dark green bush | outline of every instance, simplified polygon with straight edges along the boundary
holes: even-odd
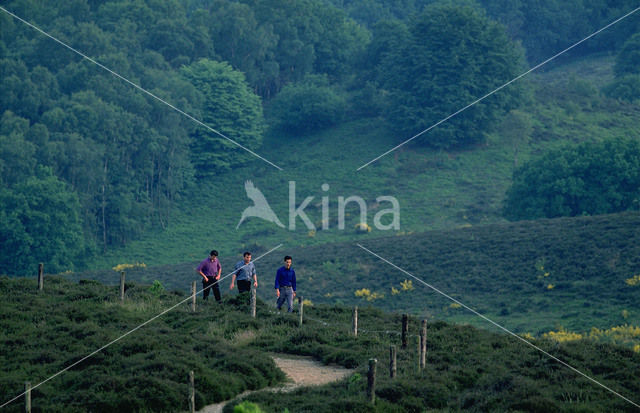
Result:
[[[274,128],[290,135],[306,134],[312,132],[317,132],[338,123],[343,119],[346,103],[345,99],[332,87],[324,77],[312,76],[300,82],[286,85],[271,102],[270,117]]]

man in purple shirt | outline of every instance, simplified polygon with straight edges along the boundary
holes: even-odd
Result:
[[[277,299],[277,308],[279,311],[286,299],[288,307],[288,312],[293,312],[293,299],[296,294],[296,278],[295,271],[291,268],[292,262],[292,256],[284,256],[284,265],[277,270],[275,281],[275,287]]]
[[[203,278],[203,300],[207,300],[211,289],[213,290],[214,296],[217,302],[221,302],[221,296],[218,281],[220,279],[221,271],[221,266],[219,260],[217,259],[218,253],[216,250],[212,250],[209,257],[202,261],[199,265],[196,270]]]

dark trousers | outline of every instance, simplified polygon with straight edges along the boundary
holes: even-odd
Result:
[[[249,280],[238,280],[237,283],[239,293],[248,292],[252,291],[251,290],[251,281]]]
[[[216,281],[214,277],[208,277],[208,281],[203,280],[203,300],[207,300],[210,292],[212,289],[216,301],[221,302],[221,295],[218,282]]]

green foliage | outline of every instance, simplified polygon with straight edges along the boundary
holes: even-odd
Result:
[[[640,74],[640,33],[636,33],[624,43],[623,47],[617,55],[614,70],[616,77],[621,77],[625,75],[633,74],[637,75]]]
[[[228,63],[203,59],[187,67],[182,67],[181,74],[203,94],[203,121],[228,138],[248,148],[258,148],[262,142],[263,116],[259,97],[250,90],[241,72],[233,70]],[[226,139],[208,130],[202,128],[197,131],[194,137],[192,147],[192,157],[196,172],[196,176],[201,179],[210,177],[239,163],[247,155]]]
[[[453,230],[443,230],[365,240],[364,245],[420,278],[519,333],[541,333],[556,329],[560,325],[574,332],[589,332],[593,326],[604,330],[622,324],[640,325],[640,311],[634,299],[637,288],[626,282],[637,274],[640,261],[640,215],[635,211],[620,214],[471,226]],[[300,293],[316,305],[329,304],[360,305],[363,301],[353,293],[364,288],[384,293],[384,297],[372,302],[376,307],[391,311],[419,314],[425,317],[485,326],[464,309],[451,307],[451,302],[441,297],[414,279],[413,290],[402,291],[402,285],[408,277],[368,257],[351,241],[302,247],[290,247],[289,252],[294,258]],[[196,262],[154,267],[152,273],[167,287],[188,291]],[[270,285],[277,269],[281,264],[281,256],[263,257],[256,265],[262,287]],[[259,288],[258,294],[266,302],[274,302],[272,288]],[[232,268],[239,256],[220,256],[223,269]],[[89,274],[106,282],[113,277],[113,270]],[[144,281],[145,272],[127,272],[127,279]],[[623,318],[622,310],[628,310],[628,318]],[[551,291],[547,288],[550,283],[556,285]],[[87,273],[73,276],[87,278]],[[394,296],[393,287],[400,292]],[[346,284],[351,288],[336,287]]]
[[[212,5],[202,8],[202,18],[210,29],[209,33],[218,54],[235,68],[246,74],[247,80],[259,95],[268,99],[276,95],[285,84],[302,80],[306,75],[314,73],[328,75],[333,79],[340,79],[350,73],[352,60],[364,47],[369,34],[346,16],[344,12],[319,0],[298,0],[285,2],[272,0],[244,0],[240,1],[217,1]]]
[[[154,281],[150,288],[150,292],[155,295],[157,296],[161,294],[165,290],[164,287],[160,281],[156,280],[154,280]]]
[[[259,404],[264,411],[279,412],[285,407],[298,411],[330,412],[339,411],[478,411],[574,411],[582,407],[599,410],[632,409],[625,402],[591,384],[585,379],[575,377],[575,373],[511,337],[491,333],[468,326],[455,326],[436,321],[428,324],[427,367],[422,371],[416,370],[415,332],[420,319],[409,317],[410,343],[406,350],[401,348],[399,337],[400,315],[384,313],[372,308],[359,309],[359,333],[357,338],[350,334],[351,308],[319,306],[309,310],[309,319],[298,333],[285,324],[278,325],[275,319],[269,331],[263,331],[254,344],[262,348],[321,357],[323,361],[357,366],[355,374],[339,382],[320,387],[305,388],[285,393],[262,392],[250,395],[244,399]],[[566,362],[602,379],[610,372],[619,371],[627,384],[619,383],[627,394],[634,394],[637,385],[631,385],[639,373],[634,369],[640,358],[630,350],[608,346],[596,345],[587,341],[559,344],[544,340],[534,340],[534,345],[561,355]],[[366,402],[366,380],[362,380],[369,358],[378,359],[375,406]],[[391,380],[385,372],[391,343],[397,346],[397,377]],[[610,369],[599,370],[610,363],[616,366]],[[231,413],[235,401],[224,410]]]
[[[396,33],[400,38],[382,38],[383,45],[378,45],[375,36],[371,44],[376,50],[369,55],[379,57],[376,77],[384,79],[379,86],[389,91],[387,117],[403,136],[410,137],[432,125],[515,77],[521,69],[523,61],[522,51],[508,38],[503,27],[485,16],[482,12],[472,6],[456,6],[446,3],[432,5],[409,22],[407,31],[396,28],[382,33]],[[479,103],[418,139],[423,145],[441,148],[466,146],[483,141],[486,133],[494,124],[498,116],[506,110],[515,107],[522,91],[519,85],[515,86]]]
[[[620,0],[613,3],[605,0],[576,0],[572,1],[550,0],[533,1],[515,0],[479,0],[486,9],[488,14],[505,25],[511,37],[521,42],[527,51],[527,57],[532,66],[550,57],[633,10],[637,5],[631,0]],[[611,30],[605,30],[579,47],[568,53],[573,56],[618,50],[627,39],[638,30],[638,17],[633,15],[616,24]]]
[[[0,242],[3,253],[0,262],[0,273],[9,274],[21,274],[29,268],[36,268],[39,262],[45,263],[47,270],[54,273],[74,269],[74,263],[79,262],[84,250],[82,227],[79,214],[80,204],[77,195],[69,189],[67,185],[53,175],[51,169],[40,166],[31,177],[11,188],[0,188],[0,215],[3,219],[0,228]]]
[[[233,413],[262,413],[262,411],[258,405],[257,404],[246,401],[245,401],[235,406],[234,405]]]
[[[322,130],[340,122],[344,116],[346,103],[344,98],[330,86],[326,77],[307,77],[303,81],[286,85],[271,103],[271,116],[274,120],[274,127],[290,135],[303,134]]]
[[[196,408],[228,399],[248,389],[256,389],[279,383],[285,378],[270,357],[263,352],[234,342],[233,337],[247,329],[251,319],[244,306],[237,306],[227,300],[223,306],[205,306],[200,301],[194,314],[187,304],[168,313],[44,384],[32,392],[33,406],[44,411],[165,412],[187,410],[188,376],[190,370],[195,371],[196,394]],[[44,294],[38,292],[35,281],[24,278],[9,278],[2,276],[0,280],[0,310],[3,315],[0,325],[0,387],[4,402],[11,396],[23,391],[25,381],[40,382],[175,304],[185,299],[185,294],[165,291],[152,292],[148,285],[127,284],[126,299],[121,304],[116,288],[90,281],[75,284],[56,276],[45,276]],[[4,408],[10,412],[25,410],[19,401]]]
[[[602,214],[640,208],[640,143],[635,139],[623,138],[599,142],[568,146],[549,151],[538,159],[530,161],[514,172],[513,185],[508,191],[505,203],[505,216],[511,219],[532,219],[544,217],[551,217]]]
[[[195,371],[196,408],[232,398],[248,389],[259,389],[282,382],[284,378],[269,355],[272,351],[311,356],[322,361],[356,368],[355,374],[337,383],[287,392],[259,392],[225,406],[225,412],[231,412],[240,404],[242,408],[281,412],[285,408],[297,411],[419,411],[432,409],[498,411],[541,409],[567,412],[584,405],[597,411],[624,411],[629,405],[511,336],[437,321],[429,322],[427,369],[417,372],[415,346],[401,349],[398,334],[401,316],[371,308],[359,308],[359,336],[350,334],[352,308],[320,305],[305,309],[305,323],[299,328],[297,315],[272,313],[272,307],[258,300],[257,318],[249,317],[246,302],[225,298],[222,305],[199,305],[194,314],[186,304],[166,314],[48,382],[32,392],[33,404],[46,411],[178,411],[187,409],[187,372]],[[0,306],[3,316],[0,320],[0,387],[5,395],[20,394],[27,379],[33,383],[47,377],[185,298],[185,293],[151,294],[149,287],[130,283],[124,304],[119,301],[117,288],[86,281],[76,284],[52,275],[45,280],[46,295],[37,292],[35,280],[0,277]],[[624,395],[639,393],[640,356],[629,349],[582,340],[563,343],[536,339],[533,343]],[[377,400],[373,407],[366,400],[366,365],[369,358],[378,358]],[[391,380],[383,371],[391,343],[398,347],[398,378]],[[415,342],[415,328],[421,319],[409,317],[410,341]],[[21,411],[21,403],[8,405],[7,412]]]
[[[612,82],[604,88],[604,92],[607,96],[629,102],[633,102],[637,103],[640,99],[640,74],[631,74],[618,77]]]

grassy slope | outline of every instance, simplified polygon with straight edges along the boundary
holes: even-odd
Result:
[[[260,302],[257,319],[251,319],[242,300],[227,298],[223,305],[199,306],[197,313],[190,313],[186,304],[145,326],[88,360],[39,387],[32,394],[34,411],[171,411],[186,410],[188,370],[196,370],[197,408],[205,403],[229,397],[247,388],[259,388],[283,379],[266,352],[273,351],[311,355],[323,360],[358,368],[358,374],[337,384],[274,397],[271,393],[251,396],[269,411],[281,411],[286,406],[292,411],[421,411],[425,409],[452,410],[633,411],[631,406],[513,338],[465,326],[452,326],[439,321],[429,326],[427,370],[416,373],[415,333],[418,320],[410,318],[411,346],[398,350],[398,379],[393,382],[386,378],[384,366],[390,344],[399,344],[397,333],[400,316],[371,309],[360,310],[360,335],[356,338],[349,334],[351,309],[343,307],[311,307],[306,310],[307,320],[302,328],[297,328],[297,316],[273,314],[269,307]],[[163,293],[156,297],[146,286],[129,285],[125,304],[117,302],[117,290],[92,282],[76,284],[54,277],[46,278],[45,293],[37,293],[33,280],[0,278],[0,392],[4,401],[21,392],[24,381],[29,380],[35,384],[166,308],[184,299],[184,295]],[[561,344],[540,340],[535,343],[631,399],[640,392],[640,355],[624,348],[583,342]],[[371,356],[379,358],[378,400],[375,409],[368,406],[365,397],[364,367]],[[8,407],[6,411],[19,411],[24,407],[18,402]]]
[[[282,172],[247,154],[247,165],[203,184],[177,208],[167,229],[111,251],[95,260],[92,268],[108,268],[118,263],[141,261],[150,265],[175,263],[200,259],[210,248],[217,248],[223,255],[236,254],[247,248],[254,250],[268,249],[282,242],[289,247],[337,242],[358,239],[352,227],[359,221],[355,208],[348,210],[346,230],[337,230],[337,196],[361,195],[368,203],[368,223],[373,226],[376,196],[395,195],[401,206],[401,233],[422,232],[429,230],[502,222],[500,211],[504,194],[510,183],[514,162],[513,143],[496,133],[489,135],[486,145],[462,151],[444,152],[405,146],[358,172],[357,168],[407,138],[396,135],[391,127],[373,118],[348,123],[314,135],[289,138],[272,135],[267,137],[259,153],[284,168]],[[518,161],[522,162],[541,151],[559,144],[640,132],[640,107],[603,99],[593,85],[600,87],[612,78],[612,57],[599,57],[573,61],[528,77],[535,90],[532,100],[520,109],[532,115],[533,129],[528,144],[519,148]],[[299,218],[296,223],[296,231],[291,231],[255,218],[244,223],[236,230],[242,211],[251,204],[244,191],[244,180],[252,180],[263,193],[282,222],[288,227],[288,181],[296,181],[297,206],[308,196],[315,197],[305,211],[318,228],[321,221],[321,196],[330,196],[330,229],[311,234]],[[374,227],[372,236],[388,235],[389,231],[377,231]],[[323,192],[320,186],[325,183],[330,185],[329,191]]]
[[[624,324],[640,325],[639,287],[629,285],[624,281],[640,273],[640,213],[630,212],[602,216],[505,223],[381,238],[361,237],[358,242],[421,279],[507,327],[521,333],[529,332],[535,334],[562,328],[585,332],[594,327],[602,329]],[[293,256],[301,294],[315,303],[355,305],[371,305],[398,312],[408,312],[432,319],[472,323],[482,327],[487,324],[464,309],[451,307],[451,302],[415,280],[363,251],[352,242],[292,248],[285,247],[256,262],[260,281],[259,295],[266,300],[272,299],[273,276],[285,252]],[[134,270],[129,273],[129,278],[146,282],[158,279],[166,286],[186,291],[196,276],[193,270],[196,262]],[[75,275],[78,277],[90,277],[113,283],[117,282],[118,274],[109,270]],[[364,297],[357,297],[354,292],[365,288],[381,297],[369,301]],[[227,274],[237,257],[222,257],[223,273]],[[403,290],[402,283],[406,280],[412,280],[413,290]],[[223,281],[223,290],[228,288],[229,279]]]
[[[416,250],[415,239],[437,239],[436,245],[451,245],[456,260],[442,263],[442,250],[418,252],[425,262],[433,262],[439,276],[455,277],[457,284],[446,290],[518,331],[542,332],[561,327],[584,331],[596,326],[603,329],[624,323],[639,323],[637,305],[621,282],[640,270],[627,262],[616,274],[615,290],[596,297],[593,286],[606,284],[611,269],[605,263],[615,261],[616,248],[628,249],[628,244],[596,251],[591,258],[580,255],[584,246],[579,236],[569,241],[561,235],[575,224],[570,220],[508,225],[500,218],[500,206],[513,169],[513,144],[497,134],[490,135],[486,146],[450,153],[405,147],[357,173],[356,168],[390,147],[390,140],[400,141],[387,126],[373,120],[349,123],[328,131],[289,142],[270,135],[260,153],[286,168],[280,173],[262,162],[248,158],[248,166],[220,177],[201,193],[187,200],[168,229],[105,255],[94,266],[107,268],[117,263],[143,261],[151,268],[129,274],[147,283],[157,278],[170,287],[185,289],[194,278],[193,267],[212,247],[221,251],[224,270],[230,269],[243,250],[250,249],[256,255],[282,243],[283,248],[257,266],[269,281],[284,252],[304,259],[296,263],[303,272],[302,288],[313,302],[355,303],[354,289],[367,288],[386,296],[373,302],[385,308],[458,321],[475,321],[432,294],[427,301],[406,300],[391,294],[391,287],[400,288],[399,283],[359,277],[339,289],[339,274],[359,274],[366,267],[357,263],[362,252],[352,243],[390,234],[382,230],[359,236],[351,229],[357,218],[352,214],[344,232],[335,228],[337,196],[360,195],[370,203],[368,222],[372,224],[372,205],[378,195],[395,195],[401,204],[401,230],[391,244],[407,251]],[[532,114],[533,130],[527,146],[519,149],[519,162],[555,145],[612,136],[640,134],[640,107],[602,98],[596,90],[612,79],[612,57],[596,57],[563,62],[529,77],[535,91],[534,100],[521,109]],[[330,196],[332,229],[310,235],[299,219],[294,232],[254,218],[235,230],[242,210],[250,204],[242,184],[249,178],[261,189],[280,218],[287,225],[288,180],[297,181],[297,203],[307,196],[316,197],[306,211],[318,226],[321,218],[320,197]],[[461,257],[473,250],[490,250],[496,242],[507,250],[496,283],[490,284],[494,263],[488,256],[472,269]],[[501,236],[512,231],[524,231],[531,240],[541,240],[539,232],[552,234],[553,244],[529,243],[529,256],[519,256],[513,245],[501,243]],[[574,251],[574,261],[544,280],[537,266],[547,260],[560,262],[565,259],[556,251]],[[487,235],[487,244],[457,246],[465,231],[437,232],[469,226]],[[117,283],[117,274],[107,269],[80,275]],[[593,237],[606,244],[619,226],[614,222],[613,227],[605,225]],[[579,261],[592,262],[597,271],[584,271]],[[405,252],[396,260],[403,265],[412,259]],[[326,194],[319,187],[326,182],[332,187]],[[337,262],[328,251],[338,251],[341,258]],[[616,221],[615,215],[593,223]],[[511,267],[517,279],[504,276]],[[481,285],[483,292],[466,285],[470,283]],[[262,289],[263,298],[269,299],[270,289]],[[553,277],[583,277],[581,281]],[[468,274],[469,280],[454,274]]]

